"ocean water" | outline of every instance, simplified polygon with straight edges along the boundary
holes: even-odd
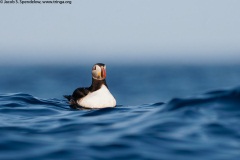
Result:
[[[228,66],[121,66],[107,65],[107,80],[110,90],[117,100],[118,107],[93,110],[71,110],[62,95],[71,94],[74,89],[81,86],[89,86],[91,82],[91,66],[24,66],[0,67],[0,159],[8,160],[49,159],[128,159],[193,160],[200,160],[204,159],[213,160],[239,160],[240,154],[240,66],[236,65]]]

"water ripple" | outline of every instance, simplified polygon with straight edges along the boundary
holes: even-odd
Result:
[[[115,108],[110,108],[94,110],[74,110],[69,108],[66,101],[62,99],[41,99],[28,94],[21,93],[0,95],[0,155],[1,159],[73,159],[77,157],[81,159],[176,159],[177,156],[179,160],[196,159],[211,159],[215,160],[220,159],[238,159],[240,156],[240,128],[239,124],[240,118],[240,88],[229,90],[212,91],[200,96],[185,99],[177,98],[173,99],[167,103],[160,102],[156,103],[131,106],[126,106],[120,105]]]

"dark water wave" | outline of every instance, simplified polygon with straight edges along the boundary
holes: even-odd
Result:
[[[232,90],[213,91],[198,97],[194,97],[185,99],[174,99],[167,103],[158,103],[130,106],[124,106],[120,105],[115,108],[110,108],[95,110],[73,110],[68,107],[67,102],[63,99],[42,99],[34,97],[28,94],[4,94],[0,95],[0,158],[3,159],[106,159],[174,159],[182,160],[203,159],[239,159],[240,155],[240,87]]]

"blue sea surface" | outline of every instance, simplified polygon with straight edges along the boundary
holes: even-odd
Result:
[[[108,65],[107,70],[107,82],[110,90],[117,100],[117,108],[112,108],[89,110],[78,110],[70,109],[67,102],[61,95],[71,94],[74,89],[81,86],[85,87],[91,85],[91,66],[1,66],[0,72],[0,159],[9,160],[27,160],[33,159],[37,160],[68,159],[126,159],[195,160],[240,160],[240,154],[240,71],[240,66],[130,66],[120,66]]]

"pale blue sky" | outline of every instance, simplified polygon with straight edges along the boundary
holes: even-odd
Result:
[[[73,0],[72,5],[48,5],[44,4],[40,5],[20,5],[0,4],[1,25],[0,34],[0,42],[1,64],[19,64],[30,63],[43,64],[47,63],[60,64],[82,64],[99,62],[110,63],[139,63],[143,64],[152,63],[158,64],[167,63],[189,63],[193,64],[216,63],[240,63],[240,0],[234,0],[160,0]]]

